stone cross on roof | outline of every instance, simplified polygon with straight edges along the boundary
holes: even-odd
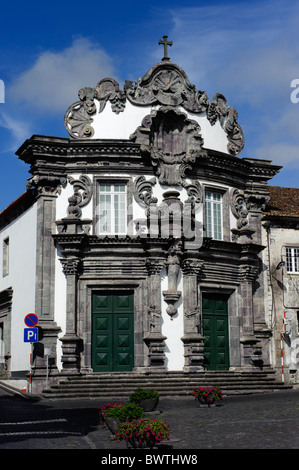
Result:
[[[168,36],[163,36],[163,41],[160,39],[158,44],[160,45],[164,45],[164,58],[163,56],[162,61],[168,61],[171,59],[166,55],[168,54],[167,47],[168,46],[172,46],[173,44],[173,42],[172,41],[168,42],[167,40]]]

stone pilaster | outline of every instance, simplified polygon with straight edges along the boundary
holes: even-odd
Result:
[[[52,233],[55,233],[56,203],[57,197],[61,190],[61,186],[65,185],[65,178],[57,176],[39,175],[35,175],[28,181],[27,188],[32,190],[36,194],[37,202],[37,244],[36,267],[36,285],[35,312],[39,318],[39,343],[35,344],[33,356],[34,355],[35,377],[46,375],[46,361],[44,357],[44,348],[51,349],[51,354],[49,358],[50,366],[50,373],[53,375],[57,369],[57,342],[58,334],[61,330],[54,321],[55,283],[55,259],[56,255],[55,248],[52,237]]]
[[[161,281],[160,274],[164,264],[164,260],[151,258],[147,260],[147,267],[149,275],[148,279],[149,301],[148,313],[149,317],[149,332],[144,336],[144,340],[148,347],[148,351],[149,367],[152,368],[165,370],[165,341],[167,338],[161,333]]]
[[[194,371],[203,370],[204,354],[204,338],[202,335],[202,317],[201,308],[198,297],[198,277],[201,272],[203,264],[202,262],[195,259],[187,259],[182,262],[183,280],[184,304],[184,336],[181,338],[184,344],[184,356],[185,358],[184,371]]]
[[[254,330],[253,294],[253,283],[257,275],[257,269],[255,266],[245,265],[240,268],[239,276],[241,281],[239,288],[240,298],[242,301],[241,311],[242,323],[242,334],[240,340],[242,346],[241,363],[243,367],[251,369],[253,367],[261,367],[262,363],[262,347],[255,335]]]
[[[63,271],[66,276],[67,284],[66,313],[66,330],[64,336],[60,339],[62,343],[62,355],[63,373],[69,373],[74,374],[79,372],[80,368],[80,354],[82,351],[82,340],[77,335],[77,280],[80,263],[80,259],[76,258],[68,258],[66,259],[60,259],[63,267]]]

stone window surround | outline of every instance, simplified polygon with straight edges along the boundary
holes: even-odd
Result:
[[[118,176],[111,175],[106,176],[94,176],[93,199],[93,235],[99,235],[97,232],[97,226],[98,217],[97,209],[98,203],[99,189],[98,191],[99,184],[126,184],[127,188],[126,197],[127,195],[127,226],[128,228],[132,226],[133,216],[132,212],[133,202],[133,178],[130,176]]]
[[[0,321],[3,325],[4,352],[5,356],[9,357],[11,350],[11,315],[12,305],[13,289],[10,287],[0,292]],[[10,368],[10,362],[6,363],[9,374]],[[1,371],[4,372],[6,371]]]
[[[286,263],[286,268],[287,270],[287,266],[286,257],[287,259],[286,250],[287,248],[291,248],[291,249],[295,248],[299,249],[299,247],[298,243],[289,243],[287,244],[282,246],[283,250],[283,257]],[[287,274],[295,275],[299,275],[299,269],[296,271],[287,271]]]
[[[8,276],[9,272],[9,236],[8,236],[3,239],[3,247],[2,252],[3,256],[2,263],[2,277],[4,277]]]
[[[205,211],[205,197],[206,191],[217,192],[222,195],[222,222],[223,236],[222,241],[231,241],[230,230],[230,222],[229,199],[229,188],[226,188],[206,183],[202,183],[203,189],[203,216],[204,236],[206,236],[206,223],[205,216],[206,218]]]

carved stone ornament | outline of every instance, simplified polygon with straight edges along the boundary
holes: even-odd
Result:
[[[177,288],[178,279],[180,268],[180,259],[182,255],[182,251],[181,250],[182,246],[182,242],[180,241],[175,244],[169,248],[168,253],[167,261],[166,261],[168,280],[168,290],[163,292],[163,296],[165,301],[168,305],[166,311],[168,315],[172,318],[177,312],[177,308],[174,304],[180,299],[181,295],[181,291],[178,291]]]
[[[79,268],[80,268],[81,260],[77,258],[61,258],[60,261],[61,262],[64,274],[68,276],[69,275],[74,275],[78,274]]]
[[[103,111],[106,105],[107,101],[110,101],[111,105],[112,111],[118,114],[125,109],[126,97],[125,92],[119,89],[119,85],[117,81],[111,78],[105,78],[96,85],[95,90],[95,98],[97,98],[100,104],[99,113]]]
[[[238,115],[235,109],[228,105],[225,97],[219,93],[215,94],[211,104],[205,91],[196,90],[195,85],[191,84],[186,74],[181,67],[169,61],[167,56],[162,61],[152,67],[145,75],[134,82],[126,79],[124,89],[120,90],[118,82],[110,77],[103,78],[94,88],[87,87],[81,89],[78,93],[80,100],[70,106],[65,115],[65,127],[72,138],[93,138],[94,130],[92,126],[93,120],[91,116],[103,111],[108,101],[110,102],[112,111],[117,114],[124,111],[127,100],[137,106],[155,106],[182,107],[189,112],[206,115],[211,125],[215,124],[218,119],[228,138],[228,152],[236,156],[241,152],[244,146],[244,136],[241,128],[237,121]]]
[[[142,207],[147,208],[151,205],[149,204],[157,203],[157,198],[153,197],[152,192],[153,187],[156,183],[156,178],[154,177],[148,180],[143,176],[138,176],[134,182],[134,190],[133,188],[134,197],[137,203],[139,203]]]
[[[229,141],[227,147],[229,153],[236,156],[240,154],[244,147],[244,135],[242,130],[239,124],[237,123],[238,115],[237,111],[232,107],[227,104],[227,100],[222,94],[216,93],[213,98],[212,104],[210,102],[207,111],[207,117],[212,126],[214,125],[218,118],[222,128],[223,128],[227,135]]]
[[[238,189],[233,189],[231,192],[231,209],[233,214],[237,220],[237,228],[240,229],[248,225],[248,211],[247,204],[244,192]]]
[[[156,172],[159,178],[160,184],[173,185],[181,185],[186,177],[185,173],[187,169],[192,170],[194,164],[199,155],[206,152],[202,149],[203,141],[200,131],[200,125],[195,121],[190,119],[183,113],[168,107],[162,107],[151,115],[145,117],[141,125],[131,137],[137,143],[141,144],[141,151],[149,155],[153,166],[157,167]]]
[[[64,177],[45,175],[35,175],[28,179],[26,185],[26,189],[35,191],[38,196],[42,195],[43,196],[55,196],[61,193],[61,188],[66,186],[67,182],[66,178]]]
[[[79,179],[75,179],[72,177],[68,177],[70,184],[73,185],[74,193],[68,200],[69,204],[67,209],[68,217],[80,218],[82,214],[81,208],[85,206],[90,202],[92,195],[92,185],[91,181],[87,175],[81,175]]]
[[[208,102],[208,98],[205,91],[197,91],[195,85],[192,85],[184,71],[176,64],[169,62],[163,62],[155,65],[141,78],[138,79],[136,83],[127,82],[126,92],[128,100],[135,105],[154,105],[158,104],[172,106],[183,106],[186,110],[197,113],[203,112],[207,108]]]
[[[91,138],[94,134],[94,130],[91,125],[94,121],[91,116],[97,114],[97,107],[95,99],[99,101],[99,113],[101,113],[105,108],[107,102],[110,101],[112,111],[117,114],[124,110],[126,99],[125,92],[120,90],[118,82],[111,78],[105,78],[97,84],[95,88],[86,87],[79,90],[78,94],[80,101],[76,102],[70,106],[65,114],[64,123],[69,134],[74,138]]]

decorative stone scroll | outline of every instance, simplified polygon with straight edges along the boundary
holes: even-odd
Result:
[[[244,192],[239,190],[240,189],[233,189],[231,192],[231,209],[233,214],[237,220],[237,228],[240,229],[248,225],[248,210],[246,202],[246,200]]]
[[[124,89],[120,90],[118,82],[112,78],[107,77],[103,79],[93,88],[88,87],[80,89],[78,93],[80,100],[71,105],[65,115],[65,126],[69,134],[76,139],[94,137],[94,131],[92,124],[94,120],[92,116],[103,111],[108,101],[111,105],[112,112],[119,114],[125,110],[127,100],[135,106],[166,106],[174,109],[180,106],[189,112],[197,114],[205,114],[211,125],[215,124],[218,119],[221,126],[227,135],[228,141],[227,150],[231,154],[237,157],[244,147],[244,137],[241,127],[237,122],[238,114],[236,110],[227,104],[226,98],[220,93],[215,94],[211,103],[206,92],[197,90],[195,85],[191,84],[185,72],[177,65],[169,61],[167,57],[161,62],[155,65],[141,78],[134,82],[129,80],[125,81]]]
[[[105,108],[107,102],[110,101],[112,111],[118,114],[125,109],[126,97],[125,91],[120,91],[118,82],[111,78],[105,78],[97,84],[95,88],[86,87],[79,90],[78,95],[80,99],[69,107],[65,115],[64,123],[69,134],[74,138],[91,138],[94,134],[94,130],[91,125],[94,120],[91,116],[97,114],[97,107],[95,99],[99,102],[99,113],[101,113]]]
[[[72,177],[68,177],[68,180],[73,187],[75,193],[68,199],[69,205],[67,209],[68,217],[74,217],[79,218],[82,216],[82,212],[81,208],[85,206],[90,202],[92,195],[92,185],[91,181],[89,177],[85,175],[81,175],[79,179],[75,179]]]
[[[95,98],[97,98],[100,104],[99,113],[103,111],[108,101],[111,103],[111,108],[114,113],[118,114],[123,111],[124,111],[125,107],[126,99],[126,92],[119,89],[119,85],[117,81],[111,78],[105,78],[96,85],[95,90]]]
[[[213,98],[212,103],[209,103],[207,110],[207,117],[212,126],[214,125],[218,118],[222,128],[223,128],[227,135],[229,142],[227,146],[229,153],[236,156],[240,154],[244,147],[244,135],[242,130],[239,124],[237,123],[238,115],[237,111],[232,107],[227,104],[227,100],[222,94],[216,93]]]
[[[151,205],[149,204],[157,203],[158,199],[154,197],[153,198],[152,191],[153,187],[156,183],[156,179],[155,177],[148,180],[143,176],[138,176],[134,182],[134,186],[133,190],[134,194],[134,197],[137,203],[139,203],[142,207],[147,208]]]

